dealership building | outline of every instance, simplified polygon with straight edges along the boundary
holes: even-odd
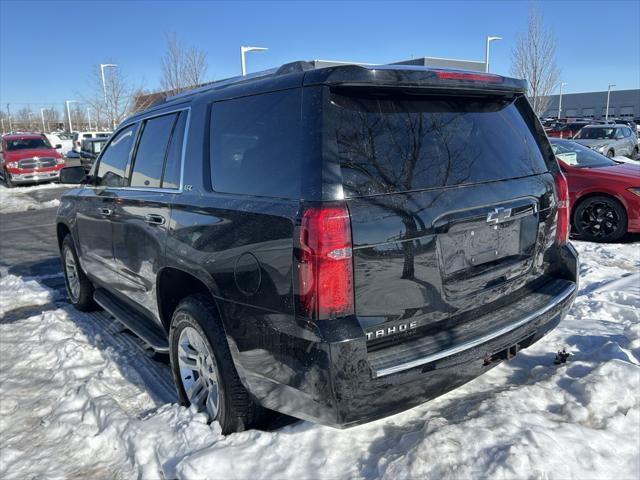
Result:
[[[597,119],[606,117],[607,91],[604,91],[596,92],[574,93],[562,95],[562,117],[581,117]],[[609,104],[609,117],[631,119],[640,117],[640,89],[632,89],[630,90],[611,90]],[[544,116],[547,117],[558,117],[559,95],[550,96],[550,101]]]

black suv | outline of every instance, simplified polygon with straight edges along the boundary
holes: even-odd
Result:
[[[524,82],[494,75],[397,65],[368,67],[349,65],[320,68],[313,62],[296,62],[262,74],[222,81],[170,98],[124,121],[112,136],[87,177],[80,166],[64,169],[62,181],[85,183],[63,196],[58,212],[57,231],[69,297],[81,311],[100,305],[159,352],[168,352],[180,400],[205,410],[227,433],[251,427],[267,408],[336,427],[356,425],[402,411],[464,384],[534,342],[556,326],[571,305],[577,290],[577,253],[568,242],[568,189],[542,128],[524,95]]]

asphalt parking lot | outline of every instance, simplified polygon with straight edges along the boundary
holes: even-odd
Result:
[[[46,276],[61,273],[58,256],[58,247],[56,242],[55,227],[56,208],[48,208],[24,212],[14,212],[0,214],[0,227],[2,231],[0,238],[0,268],[7,269],[8,273],[24,276]],[[40,202],[58,199],[69,188],[62,187],[30,191],[26,194]]]

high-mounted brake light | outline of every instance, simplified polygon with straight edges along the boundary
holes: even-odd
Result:
[[[495,83],[503,83],[503,77],[496,75],[486,74],[472,73],[458,72],[440,71],[436,71],[436,74],[439,79],[454,80],[473,81]]]
[[[569,197],[568,184],[566,179],[562,172],[558,171],[554,176],[555,184],[557,207],[556,241],[556,244],[561,245],[565,244],[568,240],[569,236]]]
[[[299,308],[302,315],[315,319],[328,319],[354,313],[353,269],[350,218],[347,208],[343,207],[310,207],[303,214],[300,231],[300,254],[298,258],[299,292]]]

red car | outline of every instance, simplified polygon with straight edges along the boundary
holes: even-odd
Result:
[[[58,180],[60,171],[65,163],[62,155],[55,150],[43,135],[35,134],[11,134],[2,136],[0,147],[0,171],[7,186],[12,188],[15,184]]]
[[[569,190],[572,231],[586,240],[597,241],[616,241],[628,232],[640,234],[640,163],[618,163],[590,149],[572,141],[553,138],[549,140],[567,179]]]
[[[563,122],[561,123],[557,122],[552,124],[550,128],[546,130],[547,137],[556,137],[569,139],[575,135],[585,126],[591,124],[588,122]]]

